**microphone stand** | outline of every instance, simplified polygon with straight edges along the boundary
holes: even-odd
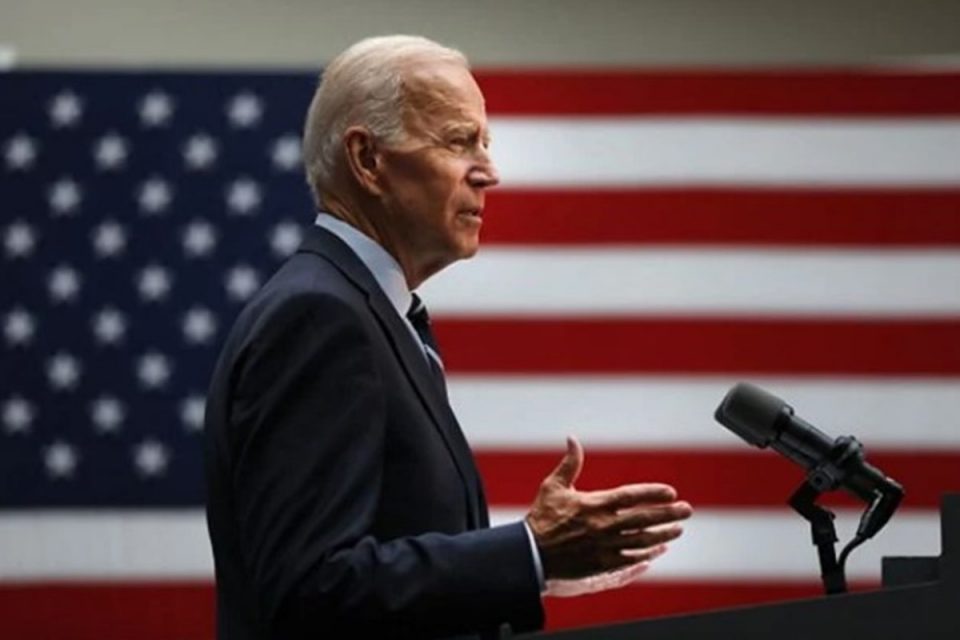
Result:
[[[838,539],[834,524],[835,514],[815,503],[820,494],[842,487],[852,467],[864,467],[862,444],[851,436],[837,438],[828,455],[809,471],[805,481],[794,493],[789,502],[790,506],[811,523],[813,543],[817,547],[824,590],[827,595],[841,594],[847,591],[845,575],[845,562],[850,552],[869,538],[884,525],[898,505],[903,493],[901,487],[888,479],[889,487],[884,491],[874,490],[866,494],[862,491],[853,491],[858,497],[870,499],[870,505],[863,515],[856,536],[844,549],[838,561],[834,546]]]
[[[809,477],[793,494],[789,501],[791,507],[810,522],[813,543],[817,547],[823,585],[827,595],[841,594],[847,591],[844,568],[838,562],[834,543],[838,540],[834,524],[835,514],[829,510],[815,503],[822,492]]]
[[[904,494],[902,487],[892,479],[884,477],[879,471],[865,464],[862,443],[850,436],[843,436],[835,441],[828,455],[810,469],[805,481],[794,493],[789,501],[791,507],[810,522],[813,541],[818,550],[822,581],[826,595],[846,593],[845,564],[850,552],[870,538],[884,526],[898,506]],[[863,514],[855,536],[844,548],[838,559],[835,550],[837,538],[834,522],[835,514],[815,503],[822,493],[834,490],[843,487],[869,504]],[[875,476],[882,478],[883,482],[873,486],[860,484],[846,484],[854,470],[864,473],[867,469]]]

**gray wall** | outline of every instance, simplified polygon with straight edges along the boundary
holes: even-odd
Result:
[[[350,43],[366,35],[396,32],[420,33],[464,49],[476,65],[693,65],[836,64],[939,60],[960,53],[960,0],[490,0],[356,0],[348,3],[323,0],[38,0],[0,0],[0,45],[13,46],[18,66],[110,65],[215,66],[317,66]]]

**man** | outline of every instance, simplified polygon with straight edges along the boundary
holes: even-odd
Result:
[[[575,592],[633,578],[680,533],[679,521],[691,513],[667,485],[643,484],[584,494],[572,487],[584,459],[580,445],[573,439],[557,469],[545,479],[525,521],[490,528],[483,489],[466,442],[447,401],[440,356],[413,290],[441,268],[477,252],[486,190],[499,182],[488,152],[489,137],[483,99],[462,55],[422,38],[395,36],[361,41],[337,57],[326,70],[307,117],[303,151],[308,178],[321,212],[295,253],[242,311],[225,345],[211,385],[206,421],[209,528],[216,562],[219,638],[497,636],[504,623],[521,632],[542,626],[542,591]]]

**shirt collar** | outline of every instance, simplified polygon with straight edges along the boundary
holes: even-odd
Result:
[[[350,224],[327,213],[321,211],[315,220],[315,224],[334,234],[352,250],[370,271],[381,288],[401,318],[405,318],[412,302],[412,294],[408,288],[404,274],[398,262],[378,243]]]

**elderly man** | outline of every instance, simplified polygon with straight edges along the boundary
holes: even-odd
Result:
[[[462,54],[422,38],[394,36],[365,40],[349,48],[328,66],[308,112],[304,143],[307,177],[321,212],[299,248],[240,314],[217,365],[208,399],[207,428],[208,522],[216,561],[219,638],[226,639],[325,637],[496,637],[505,624],[520,632],[541,627],[543,592],[573,593],[631,580],[680,533],[679,523],[691,509],[665,484],[636,484],[598,492],[578,492],[573,485],[584,460],[581,446],[571,438],[557,469],[544,480],[525,521],[490,528],[481,482],[467,444],[448,403],[441,360],[421,303],[412,291],[443,267],[477,252],[486,190],[499,181],[488,151],[489,138],[483,98]]]

